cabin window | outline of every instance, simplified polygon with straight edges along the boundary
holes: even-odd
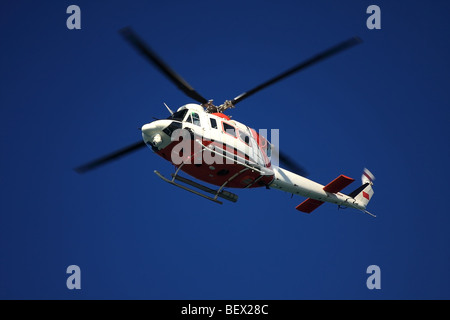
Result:
[[[236,129],[232,126],[224,122],[223,123],[223,128],[224,132],[233,136],[233,137],[237,137],[236,134]]]
[[[249,136],[245,133],[243,131],[239,130],[239,133],[240,139],[248,145],[250,140]]]
[[[187,112],[187,109],[182,109],[184,110],[178,111],[176,112],[171,115],[168,119],[174,119],[172,120],[182,121],[184,118]]]
[[[200,122],[200,118],[198,114],[194,112],[191,113],[192,117],[192,123],[195,125],[201,126]]]
[[[194,112],[191,112],[187,118],[186,121],[187,122],[193,123],[194,125],[198,125],[198,126],[202,125],[200,123],[200,119],[198,114]]]
[[[270,159],[271,155],[271,151],[272,153],[271,148],[271,144],[269,143],[267,143],[267,147],[266,152],[267,157],[269,157]]]
[[[211,127],[215,129],[217,129],[217,124],[216,119],[210,118]]]

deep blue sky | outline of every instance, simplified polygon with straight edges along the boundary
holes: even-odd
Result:
[[[450,274],[448,184],[450,106],[449,101],[450,3],[442,1],[159,1],[80,1],[27,1],[3,2],[0,6],[1,71],[0,98],[1,165],[0,170],[0,298],[5,299],[346,299],[450,299]],[[163,58],[203,95],[220,104],[304,59],[355,34],[363,38],[364,43],[269,88],[242,102],[230,115],[255,129],[280,129],[280,147],[307,168],[312,179],[324,185],[342,173],[358,180],[346,192],[357,187],[363,167],[367,167],[376,175],[374,198],[367,209],[377,215],[376,219],[351,209],[338,211],[334,205],[325,204],[309,216],[294,209],[303,199],[275,190],[238,190],[239,202],[220,206],[165,183],[152,173],[156,169],[168,175],[173,167],[146,149],[88,174],[78,175],[71,168],[140,139],[138,127],[156,117],[167,117],[163,102],[174,108],[191,101],[125,42],[116,31],[130,24]],[[66,8],[72,3],[81,6],[82,30],[66,29]],[[66,267],[73,264],[81,266],[81,291],[66,289]],[[373,3],[381,6],[381,30],[366,29],[366,8]],[[366,268],[373,263],[381,268],[381,290],[366,289]]]

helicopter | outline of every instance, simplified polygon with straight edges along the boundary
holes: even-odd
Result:
[[[142,140],[75,168],[78,173],[85,173],[145,147],[175,166],[175,172],[168,178],[155,169],[154,173],[163,181],[217,203],[222,204],[222,200],[237,202],[238,195],[230,191],[229,188],[238,189],[264,187],[268,189],[277,189],[308,198],[295,207],[299,212],[310,213],[326,202],[336,204],[340,208],[353,208],[373,216],[366,208],[374,193],[372,186],[375,178],[368,169],[364,169],[361,179],[362,184],[353,191],[347,194],[340,192],[355,180],[342,174],[328,184],[324,185],[308,179],[306,170],[283,153],[262,134],[225,114],[226,111],[250,96],[314,64],[363,42],[359,37],[353,37],[317,54],[253,88],[218,106],[214,105],[213,100],[208,100],[202,96],[152,50],[129,26],[118,31],[140,54],[152,64],[187,96],[199,103],[187,103],[174,111],[164,103],[170,114],[169,118],[156,120],[145,124],[140,128]],[[181,171],[198,181],[181,176]],[[288,169],[278,166],[278,160]]]

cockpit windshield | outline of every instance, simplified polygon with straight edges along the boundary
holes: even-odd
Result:
[[[175,112],[169,117],[167,119],[177,120],[178,121],[183,121],[184,118],[188,110],[186,109],[185,109]]]

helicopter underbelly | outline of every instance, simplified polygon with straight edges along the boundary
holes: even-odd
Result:
[[[180,170],[199,180],[213,185],[234,188],[252,188],[266,186],[270,184],[274,177],[273,171],[269,168],[260,168],[253,166],[254,162],[245,155],[235,149],[231,150],[236,157],[225,157],[216,153],[213,161],[211,161],[211,153],[206,149],[192,156],[193,152],[188,155],[183,155],[183,163],[175,163],[172,158],[172,154],[180,150],[174,149],[179,142],[173,142],[165,148],[154,152],[166,160],[171,162],[178,167],[181,166]],[[239,162],[234,159],[243,159],[248,161]],[[209,147],[213,145],[220,146],[214,141]],[[195,150],[192,144],[192,150]]]

